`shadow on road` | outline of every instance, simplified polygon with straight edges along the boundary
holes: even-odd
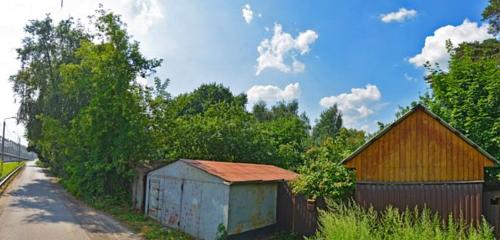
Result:
[[[42,176],[19,186],[6,194],[11,196],[13,199],[8,207],[17,209],[17,211],[24,211],[23,224],[38,223],[71,223],[82,226],[87,232],[94,233],[122,233],[128,231],[114,222],[110,217],[94,211],[75,200],[59,185],[52,182],[52,178],[46,177],[43,169],[33,166],[29,166],[30,170],[34,172],[34,174]]]

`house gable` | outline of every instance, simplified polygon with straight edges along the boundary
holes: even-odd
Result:
[[[419,105],[360,148],[343,162],[347,167],[356,169],[356,178],[358,182],[438,182],[461,181],[484,181],[484,167],[493,166],[495,162],[493,158],[464,136],[422,106]]]

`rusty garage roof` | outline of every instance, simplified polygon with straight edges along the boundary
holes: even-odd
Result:
[[[182,159],[182,161],[190,165],[231,183],[244,182],[258,182],[281,181],[288,181],[292,180],[298,176],[298,174],[294,172],[277,167],[272,165],[258,164],[242,163],[224,162],[201,160],[192,160]]]

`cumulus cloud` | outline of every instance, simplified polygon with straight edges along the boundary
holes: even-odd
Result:
[[[250,24],[253,18],[253,12],[249,4],[245,4],[242,8],[242,15],[244,19],[247,24]]]
[[[305,69],[305,64],[303,64],[303,63],[299,61],[294,58],[292,64],[292,68],[293,72],[298,73],[303,72]]]
[[[398,22],[402,22],[409,19],[413,18],[417,15],[417,11],[412,9],[409,10],[405,8],[401,8],[397,11],[379,15],[381,16],[380,17],[381,21],[385,23]]]
[[[466,19],[461,25],[455,26],[449,25],[441,27],[434,31],[433,35],[426,37],[424,46],[420,53],[409,59],[409,62],[418,67],[422,67],[428,60],[431,63],[438,63],[442,68],[446,70],[448,66],[449,55],[446,48],[446,41],[450,40],[454,46],[464,42],[472,42],[477,41],[481,42],[486,39],[493,38],[494,36],[488,33],[488,25],[484,24],[480,26],[475,22],[471,22]]]
[[[320,105],[326,108],[337,104],[338,108],[343,114],[343,118],[344,122],[347,127],[353,127],[362,128],[360,121],[365,119],[374,114],[377,102],[379,102],[382,96],[377,86],[369,84],[364,88],[352,88],[350,93],[342,93],[338,95],[333,96],[325,97],[320,100]]]
[[[260,101],[270,102],[274,102],[282,100],[286,101],[296,99],[300,96],[300,92],[301,94],[299,83],[293,83],[288,85],[283,89],[273,85],[257,85],[253,86],[247,91],[247,95],[249,102],[254,103]]]
[[[142,34],[149,32],[152,26],[160,20],[164,18],[163,14],[161,10],[160,5],[157,0],[136,0],[133,5],[132,12],[130,15],[131,20],[129,24],[134,31],[138,31]]]
[[[295,38],[289,33],[283,32],[282,26],[276,23],[274,26],[274,36],[270,39],[264,39],[257,48],[259,55],[257,59],[256,75],[259,75],[265,68],[273,68],[285,72],[302,72],[305,68],[304,64],[296,59],[296,56],[307,54],[310,50],[310,45],[314,43],[318,38],[318,34],[312,30],[307,30],[301,33]],[[294,60],[290,66],[290,60]]]

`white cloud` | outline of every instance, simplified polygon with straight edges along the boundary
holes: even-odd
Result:
[[[294,58],[292,64],[292,68],[293,72],[298,73],[303,72],[305,69],[305,64],[303,64],[303,63],[299,61]]]
[[[250,24],[253,18],[253,12],[249,4],[245,4],[242,8],[242,15],[244,19],[247,24]]]
[[[257,102],[261,100],[267,102],[274,102],[282,100],[286,101],[296,99],[300,96],[300,92],[301,94],[299,83],[293,83],[288,85],[283,89],[273,85],[257,85],[253,86],[247,91],[247,95],[249,102],[253,103]]]
[[[337,103],[338,108],[342,113],[344,122],[347,127],[353,127],[362,129],[361,123],[360,121],[364,120],[375,113],[376,104],[380,101],[382,95],[381,94],[377,86],[369,84],[364,88],[352,88],[350,93],[342,93],[338,95],[334,96],[325,97],[320,100],[320,105],[324,107],[330,107]]]
[[[269,68],[277,69],[283,72],[300,72],[304,70],[305,65],[297,60],[295,55],[304,55],[310,51],[310,45],[314,43],[318,38],[318,34],[312,30],[307,30],[301,33],[294,39],[290,33],[283,32],[281,25],[276,23],[274,27],[274,36],[270,39],[264,39],[257,48],[259,55],[257,59],[256,75],[259,75],[264,69]],[[288,62],[293,59],[292,65],[291,67]],[[292,59],[287,59],[291,57]]]
[[[414,17],[417,15],[417,11],[412,9],[409,10],[405,8],[401,8],[397,11],[384,14],[382,14],[381,13],[380,18],[384,23],[397,22],[402,22],[409,19]]]
[[[421,68],[428,60],[431,63],[438,63],[445,71],[448,66],[449,55],[446,48],[446,41],[450,40],[454,46],[456,46],[461,43],[466,42],[482,41],[486,39],[493,38],[494,36],[488,33],[488,25],[484,24],[480,26],[475,22],[471,22],[466,19],[461,25],[455,26],[449,25],[441,27],[434,31],[433,35],[426,37],[424,46],[420,53],[409,59],[409,62]]]
[[[133,31],[138,31],[142,34],[146,34],[150,30],[152,26],[160,20],[164,18],[163,14],[161,11],[160,5],[157,0],[135,0],[134,8],[130,17],[132,18],[129,25]]]
[[[413,82],[417,82],[418,80],[418,79],[414,77],[409,75],[410,74],[404,73],[404,75],[403,75],[406,80]]]

